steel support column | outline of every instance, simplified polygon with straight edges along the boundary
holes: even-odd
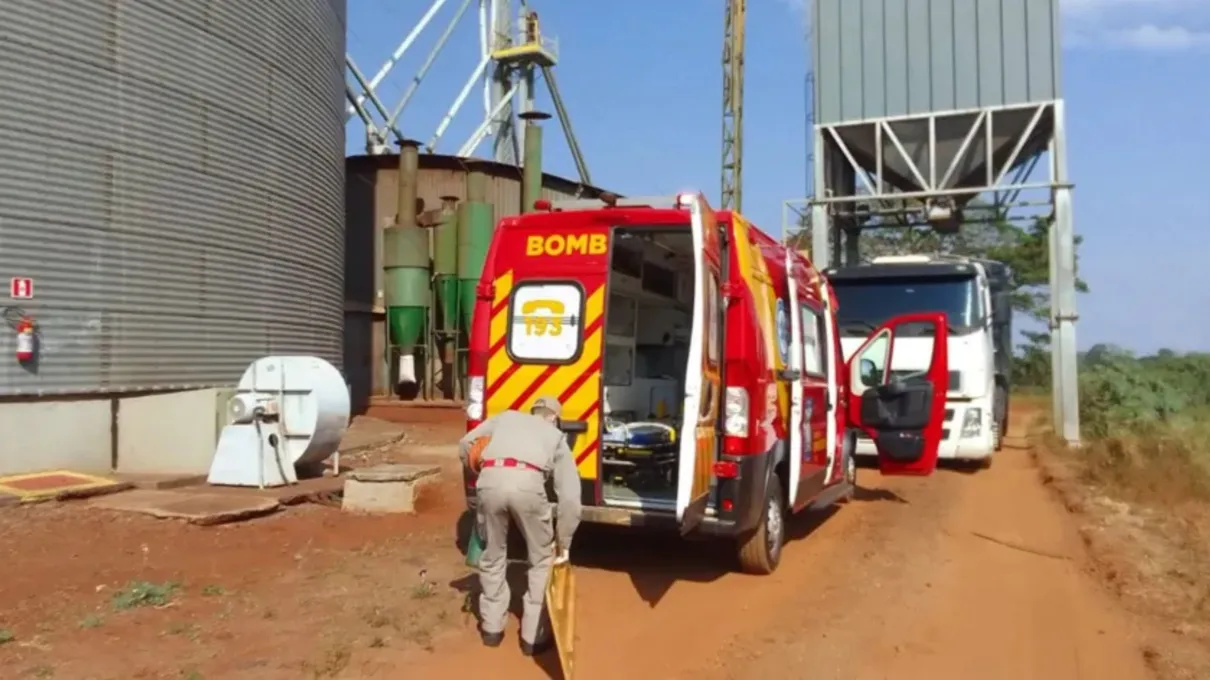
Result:
[[[830,236],[832,231],[829,214],[829,206],[820,200],[828,195],[827,176],[824,160],[825,156],[825,144],[821,131],[815,130],[812,134],[813,141],[814,183],[810,217],[811,239],[811,248],[810,257],[814,265],[821,270],[831,266],[831,243]]]
[[[1068,176],[1064,102],[1060,100],[1054,103],[1054,129],[1050,145],[1051,178],[1055,187],[1053,191],[1054,215],[1051,226],[1050,257],[1052,263],[1050,284],[1051,298],[1050,318],[1055,421],[1054,428],[1070,446],[1080,446],[1080,432],[1077,353],[1075,326],[1077,318],[1076,264],[1071,185]]]
[[[497,109],[501,102],[508,101],[497,115],[493,132],[493,158],[498,162],[518,166],[520,158],[520,143],[515,116],[516,112],[508,93],[512,87],[512,64],[497,63],[492,71],[491,78],[491,99],[492,109]],[[492,20],[489,42],[492,51],[504,49],[512,45],[512,17],[510,0],[491,0],[490,16]]]

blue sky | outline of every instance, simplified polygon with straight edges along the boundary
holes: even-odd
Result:
[[[1080,299],[1079,345],[1111,342],[1145,352],[1167,346],[1179,350],[1210,350],[1210,323],[1203,320],[1210,303],[1210,273],[1204,236],[1210,224],[1201,194],[1210,187],[1210,129],[1203,125],[1210,102],[1210,0],[1064,0],[1063,77],[1068,113],[1070,171],[1076,186],[1075,227],[1084,237],[1080,272],[1093,290]],[[559,40],[558,80],[595,184],[632,195],[700,189],[717,202],[720,179],[722,2],[703,0],[617,0],[603,2],[535,1],[545,32]],[[793,0],[750,0],[746,65],[744,212],[771,232],[780,229],[782,200],[804,195],[806,142],[804,81],[807,65],[801,5]],[[428,142],[479,59],[475,1],[402,116],[404,134]],[[429,0],[349,0],[349,53],[371,77],[426,10]],[[378,90],[386,106],[394,107],[462,0],[449,0]],[[439,153],[455,153],[481,120],[484,109],[482,86],[477,86],[436,147]],[[550,125],[546,170],[573,178],[576,171],[556,125]],[[364,129],[356,118],[349,125],[348,152],[363,153]],[[538,108],[554,111],[543,91]],[[477,154],[491,154],[485,143]]]

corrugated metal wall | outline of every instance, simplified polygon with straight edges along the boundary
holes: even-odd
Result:
[[[815,0],[814,40],[815,120],[816,124],[1054,100],[1059,97],[1059,59],[1058,0]]]
[[[346,374],[350,380],[354,401],[365,401],[370,394],[385,394],[383,358],[383,329],[381,315],[368,316],[376,300],[376,279],[380,278],[381,260],[375,254],[378,233],[395,220],[398,156],[355,156],[348,159],[346,258],[346,335]],[[475,167],[487,174],[487,197],[495,206],[496,218],[520,213],[521,173],[517,167],[488,161],[470,161],[450,156],[421,154],[418,196],[424,200],[426,209],[439,208],[442,196],[453,196],[463,201],[466,194],[465,184],[468,167]],[[602,190],[548,174],[544,178],[543,197],[552,200],[599,196]]]
[[[38,365],[27,369],[11,361],[11,332],[0,338],[0,394],[97,392],[233,384],[252,359],[269,354],[306,352],[340,363],[342,351],[345,0],[3,0],[0,34],[0,172],[0,282],[20,275],[35,278],[35,300],[14,302],[36,318],[42,335]]]

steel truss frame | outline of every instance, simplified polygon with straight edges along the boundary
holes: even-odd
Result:
[[[396,106],[389,109],[378,95],[377,89],[449,0],[434,0],[429,7],[375,74],[368,79],[350,55],[346,55],[346,67],[355,82],[346,84],[346,121],[356,115],[365,125],[366,153],[374,155],[388,153],[391,141],[397,143],[407,139],[400,128],[401,115],[412,100],[436,59],[473,4],[477,4],[480,42],[479,58],[462,88],[423,147],[427,153],[435,153],[449,126],[470,97],[477,83],[482,82],[484,109],[483,120],[458,148],[456,156],[471,157],[488,137],[492,138],[493,160],[514,165],[519,163],[525,126],[517,124],[517,113],[533,112],[537,77],[539,73],[547,88],[582,183],[591,185],[591,178],[558,86],[554,70],[558,57],[558,40],[541,34],[535,12],[522,0],[515,30],[509,0],[461,0],[433,47],[419,68]]]
[[[989,197],[991,207],[1015,220],[1043,216],[1049,224],[1049,248],[1051,305],[1048,322],[1051,337],[1054,422],[1062,437],[1073,447],[1080,444],[1075,325],[1077,320],[1075,249],[1071,184],[1068,173],[1065,105],[1062,99],[1046,102],[815,125],[813,135],[814,196],[783,203],[783,234],[787,237],[804,229],[809,229],[812,260],[821,270],[833,263],[856,264],[861,220],[877,219],[876,228],[923,226],[930,206],[951,206],[979,196]],[[969,120],[961,145],[949,165],[939,164],[936,133],[939,122],[951,125],[958,119]],[[928,134],[922,164],[913,160],[895,127],[905,123],[927,126]],[[1011,148],[997,151],[992,143],[997,118],[1029,116]],[[874,133],[874,159],[861,158],[845,140],[845,132],[863,126]],[[886,141],[896,154],[894,160],[920,189],[906,191],[895,189],[887,179]],[[979,180],[958,187],[954,181],[963,163],[972,163],[972,150],[982,135]],[[1043,182],[1030,179],[1042,157],[1048,158],[1048,177]]]

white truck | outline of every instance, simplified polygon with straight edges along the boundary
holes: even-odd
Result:
[[[949,322],[948,360],[950,371],[940,458],[990,465],[994,452],[1000,449],[1008,426],[1008,406],[1011,374],[1012,314],[1008,268],[1001,262],[951,255],[907,255],[874,258],[870,263],[830,269],[825,272],[835,292],[842,349],[846,358],[864,342],[869,332],[891,317],[916,312],[945,312]],[[928,368],[932,337],[912,338],[899,334],[893,342],[890,371],[904,379]],[[859,432],[856,439],[856,454],[861,457],[877,455],[872,441]]]

